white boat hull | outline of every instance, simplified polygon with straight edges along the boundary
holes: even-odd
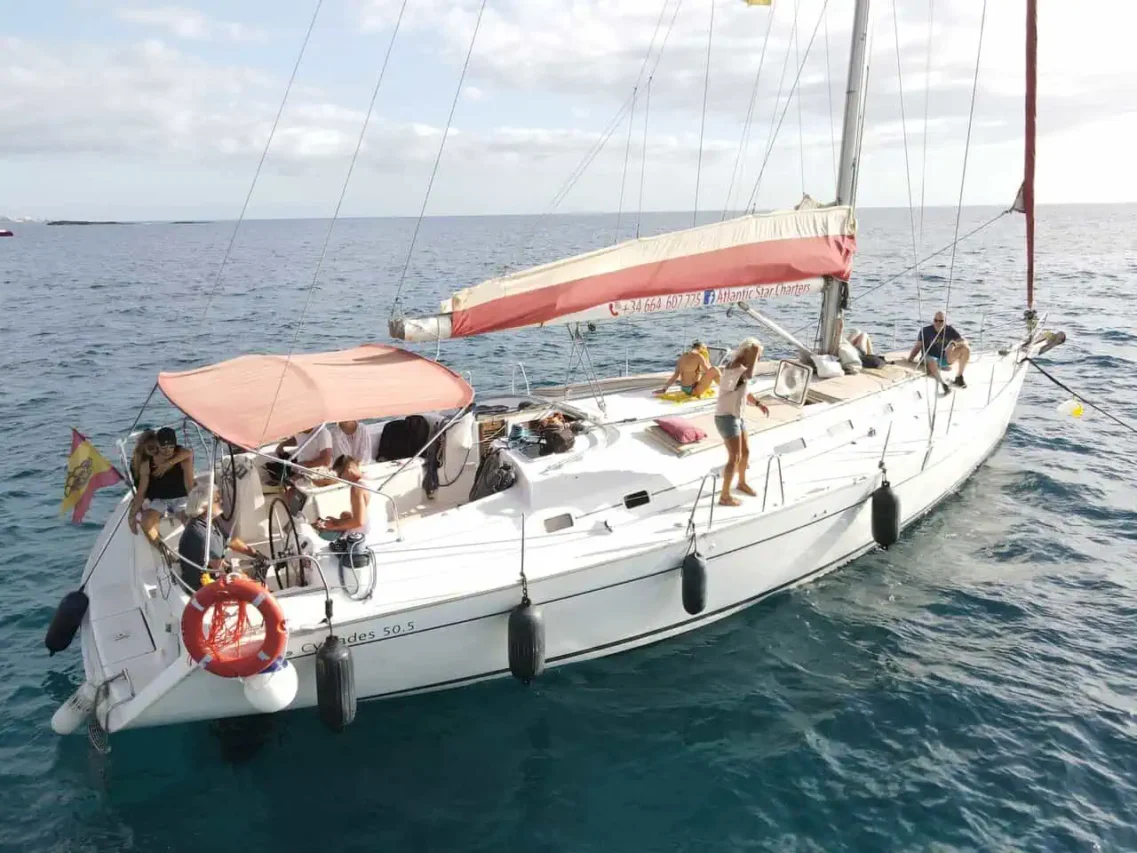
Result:
[[[767,474],[762,501],[772,504],[766,511],[736,518],[718,506],[711,520],[711,502],[705,495],[693,514],[699,550],[708,561],[706,608],[694,617],[683,610],[678,569],[691,544],[682,531],[632,553],[618,546],[610,559],[568,572],[532,571],[528,590],[544,615],[548,666],[557,666],[621,652],[691,631],[740,611],[770,595],[830,572],[875,547],[871,529],[871,494],[880,482],[876,464],[889,441],[905,450],[887,452],[889,478],[900,503],[902,527],[909,525],[958,488],[999,445],[1012,415],[1027,368],[1012,356],[990,356],[990,368],[976,366],[973,377],[989,369],[991,388],[981,383],[967,391],[973,409],[957,417],[940,410],[934,439],[929,441],[928,422],[892,403],[895,413],[855,442],[859,470],[812,495],[780,503],[773,475]],[[384,698],[451,688],[508,675],[507,616],[520,599],[516,582],[478,593],[338,623],[335,632],[352,647],[357,695],[362,699]],[[106,704],[101,718],[109,731],[253,713],[238,680],[221,679],[191,666],[184,652],[148,685]],[[299,674],[299,691],[290,709],[315,706],[315,651],[329,632],[314,619],[291,633],[288,656]],[[884,393],[879,402],[932,389],[930,380],[920,379]],[[679,508],[683,518],[691,511],[693,487]],[[751,464],[753,481],[766,466]],[[858,420],[857,403],[850,403],[850,417]],[[500,558],[513,564],[516,552]]]

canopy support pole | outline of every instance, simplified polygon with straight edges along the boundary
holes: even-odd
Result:
[[[836,204],[854,206],[860,165],[861,135],[864,118],[864,91],[868,75],[869,52],[868,47],[871,13],[871,0],[857,0],[854,17],[843,126]],[[821,325],[818,344],[819,352],[836,354],[839,341],[839,325],[848,296],[847,283],[832,277],[826,277],[823,295]]]

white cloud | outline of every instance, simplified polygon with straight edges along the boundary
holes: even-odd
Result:
[[[33,156],[160,164],[155,170],[227,169],[246,182],[266,141],[286,81],[256,68],[221,64],[192,55],[196,42],[248,36],[189,8],[137,6],[120,8],[119,17],[175,34],[182,50],[155,38],[124,47],[0,40],[0,163],[14,169]],[[542,208],[593,145],[636,79],[660,17],[662,0],[493,0],[487,5],[430,212],[523,212]],[[1137,23],[1137,7],[1117,6],[1106,29],[1089,17],[1044,7],[1040,36],[1040,200],[1137,198],[1137,172],[1097,168],[1132,138],[1137,56],[1124,42]],[[415,213],[437,149],[454,79],[465,57],[480,0],[412,0],[353,181],[367,188],[357,213]],[[923,110],[928,102],[928,203],[955,203],[970,94],[980,7],[967,0],[938,0],[930,77],[926,81],[927,0],[901,0],[898,11],[908,137],[914,165],[924,141]],[[685,0],[652,81],[644,208],[688,209],[693,201],[707,45],[707,3]],[[849,33],[847,4],[832,2],[828,18],[828,69],[823,27],[801,75],[800,150],[798,105],[791,102],[763,179],[760,204],[794,204],[802,192],[800,158],[804,158],[805,188],[817,198],[829,198],[833,183],[832,122],[839,138]],[[1013,195],[1021,169],[1022,85],[1022,0],[990,3],[966,201],[990,203]],[[703,209],[723,204],[770,10],[718,0],[699,203]],[[298,177],[295,193],[339,185],[365,116],[359,104],[342,104],[343,87],[318,88],[297,80],[267,161],[266,172]],[[907,196],[890,3],[878,0],[860,200],[866,204],[903,204]],[[791,28],[793,3],[777,3],[750,140],[733,197],[747,199],[761,164],[773,118],[781,115],[796,67]],[[629,174],[625,204],[638,190],[646,86],[641,86],[630,142],[626,117],[565,204],[565,209],[615,209],[627,150]],[[366,29],[390,28],[403,0],[367,0],[359,9]],[[803,54],[823,0],[801,0],[799,44]],[[446,82],[436,94],[422,88],[424,66],[435,64]],[[351,37],[383,47],[386,37],[370,32]],[[668,0],[657,47],[678,0]],[[1077,151],[1094,151],[1094,165],[1077,161]],[[306,56],[305,70],[322,66],[323,57]],[[779,97],[779,75],[788,56],[789,72]],[[360,91],[366,92],[372,69],[360,73]],[[289,211],[303,207],[304,197],[288,198]]]
[[[213,19],[196,10],[174,6],[159,6],[155,7],[125,7],[114,9],[115,18],[127,22],[162,29],[174,37],[190,40],[209,40],[224,39],[236,42],[257,41],[266,39],[265,30],[240,23]]]

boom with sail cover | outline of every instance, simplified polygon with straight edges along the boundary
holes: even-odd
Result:
[[[745,216],[688,229],[630,241],[486,281],[460,291],[441,303],[439,315],[422,318],[391,318],[391,337],[409,341],[431,341],[548,324],[730,303],[780,295],[798,295],[820,291],[825,275],[847,281],[851,272],[856,226],[851,206],[836,206]]]

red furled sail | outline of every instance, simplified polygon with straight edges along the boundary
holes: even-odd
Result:
[[[747,216],[627,242],[493,279],[460,291],[442,303],[439,315],[425,318],[397,318],[391,322],[391,335],[402,340],[429,340],[476,335],[545,324],[705,306],[783,295],[801,295],[818,291],[823,275],[848,280],[855,250],[856,220],[849,206],[834,206]]]

